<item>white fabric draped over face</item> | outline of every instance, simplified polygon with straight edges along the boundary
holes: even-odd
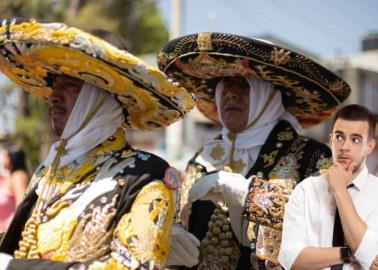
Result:
[[[249,101],[249,111],[247,128],[236,135],[234,153],[233,157],[235,161],[241,160],[247,165],[241,173],[245,175],[252,166],[256,160],[259,152],[261,148],[267,139],[270,133],[279,120],[283,119],[289,122],[299,131],[300,125],[295,117],[285,110],[282,101],[281,92],[275,89],[273,84],[258,79],[246,78],[250,88]],[[221,143],[226,152],[223,159],[217,162],[216,169],[220,169],[229,162],[231,148],[232,142],[227,135],[230,133],[230,130],[224,126],[220,111],[221,98],[224,88],[222,79],[216,86],[215,95],[216,103],[218,110],[218,115],[223,127],[222,132],[222,138]],[[206,148],[212,148],[215,141],[209,141],[203,146],[206,154]],[[270,95],[273,95],[271,100],[269,103]],[[262,114],[259,114],[267,106]]]
[[[94,148],[109,137],[114,134],[116,130],[124,121],[123,109],[120,103],[113,97],[104,90],[88,83],[84,83],[63,131],[61,138],[67,138],[76,132],[78,133],[68,140],[65,148],[66,152],[61,156],[59,166],[58,168],[62,167],[81,157],[89,151]],[[58,141],[51,146],[48,154],[42,165],[49,168],[52,164],[57,152],[56,149],[60,143]],[[90,120],[88,124],[78,132],[77,132],[87,116],[96,105],[100,99],[105,98],[104,102],[98,109]]]

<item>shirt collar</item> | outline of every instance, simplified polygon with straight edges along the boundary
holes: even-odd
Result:
[[[361,170],[353,180],[351,183],[353,183],[355,188],[357,188],[359,192],[362,189],[367,179],[368,173],[368,171],[366,166],[365,164],[362,170]]]

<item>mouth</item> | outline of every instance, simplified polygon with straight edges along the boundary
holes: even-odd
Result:
[[[352,159],[348,156],[338,156],[337,159],[339,162],[346,162],[351,160]]]
[[[50,106],[49,112],[50,110],[50,116],[54,117],[59,116],[57,117],[64,116],[66,114],[66,110],[63,108],[55,106],[51,107]]]
[[[239,105],[235,104],[228,104],[230,105],[225,105],[224,110],[224,112],[236,111],[239,112],[243,111],[240,107]]]

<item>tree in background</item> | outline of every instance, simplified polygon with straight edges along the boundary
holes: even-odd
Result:
[[[114,32],[118,34],[124,38],[129,49],[133,54],[139,54],[156,53],[168,40],[168,32],[161,18],[156,5],[156,1],[150,0],[2,0],[0,3],[0,12],[3,18],[10,17],[32,17],[43,20],[64,22],[71,26],[75,26],[84,30],[99,28]],[[23,146],[27,153],[33,170],[43,155],[44,157],[49,146],[54,139],[49,123],[46,103],[25,92],[20,90],[21,92],[18,104],[16,125],[14,139]]]

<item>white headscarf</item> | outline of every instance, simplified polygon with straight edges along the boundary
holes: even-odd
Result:
[[[250,86],[249,102],[248,128],[237,134],[235,140],[233,160],[241,160],[247,165],[241,173],[245,175],[252,166],[256,160],[259,152],[261,148],[264,144],[272,130],[279,120],[283,119],[289,122],[299,131],[300,125],[295,117],[285,110],[282,101],[281,92],[274,89],[274,84],[257,79],[245,78]],[[222,147],[226,152],[223,159],[217,164],[215,164],[216,169],[220,169],[229,162],[231,148],[232,142],[227,135],[231,132],[225,127],[219,109],[218,110],[218,116],[223,126],[222,133],[222,139],[221,143]],[[223,79],[216,85],[215,97],[217,108],[219,108],[222,94],[224,88]],[[214,145],[214,141],[210,141],[204,144],[204,152],[206,156],[207,148],[209,148],[208,153]],[[270,103],[269,101],[270,95],[273,95]],[[262,114],[260,115],[265,106],[267,106]],[[252,126],[249,125],[254,122]],[[259,115],[260,117],[256,119]]]
[[[122,107],[118,101],[104,90],[88,83],[84,83],[63,131],[61,138],[67,138],[76,132],[77,132],[87,116],[96,105],[100,99],[105,98],[105,100],[95,113],[86,126],[71,138],[68,141],[65,148],[66,152],[61,156],[58,168],[62,167],[81,157],[89,151],[111,136],[124,121],[124,117]],[[55,148],[59,146],[59,141],[51,145],[48,155],[42,164],[49,168],[52,164],[57,152]]]

